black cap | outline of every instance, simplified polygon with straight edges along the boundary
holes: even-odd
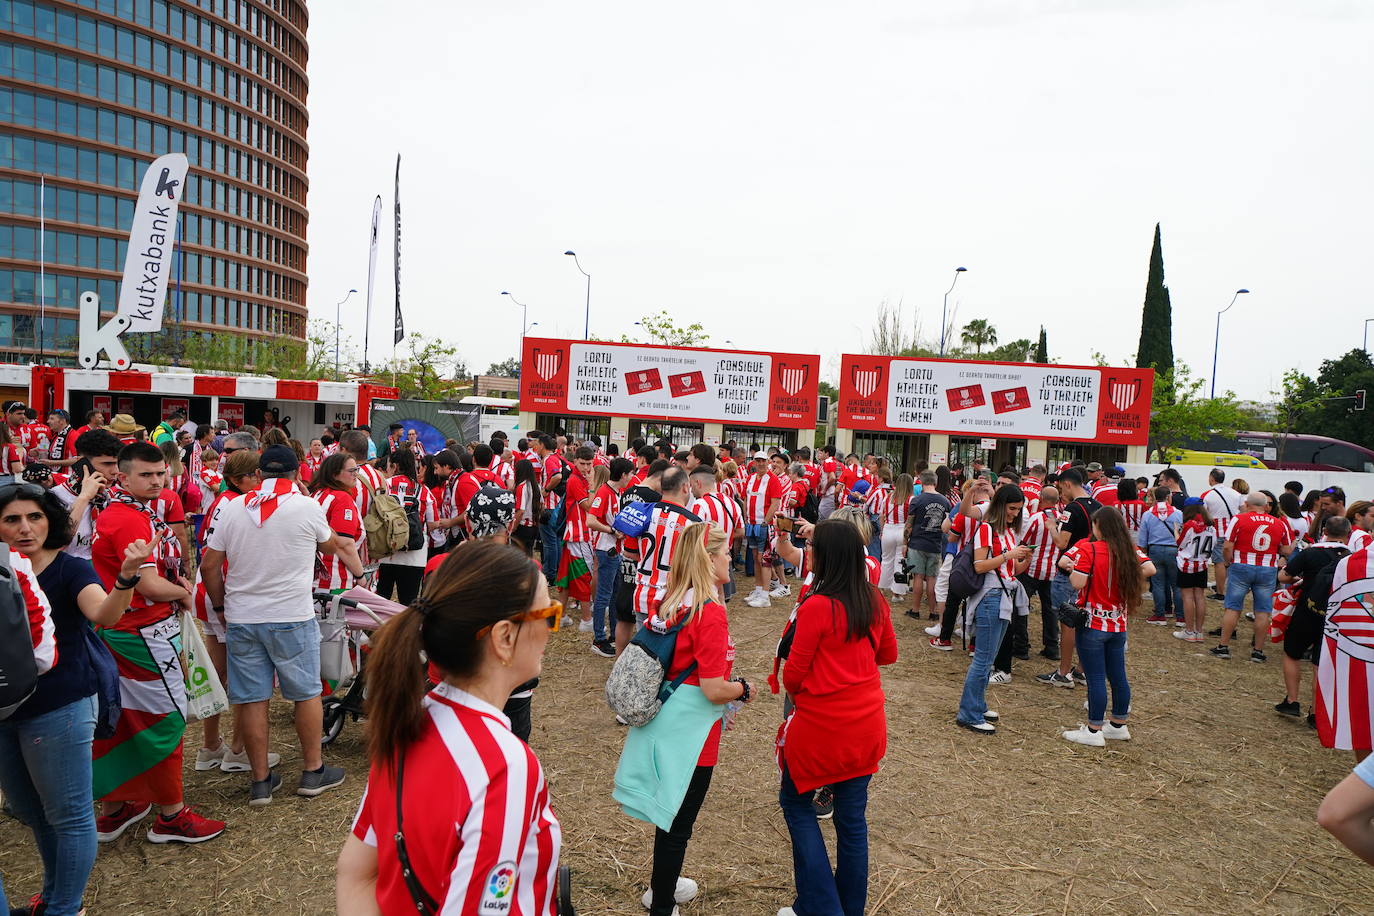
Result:
[[[294,451],[289,447],[282,445],[275,445],[269,447],[262,452],[259,461],[260,471],[267,475],[281,476],[297,470],[299,463]]]

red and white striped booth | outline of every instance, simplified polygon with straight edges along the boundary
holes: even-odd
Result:
[[[198,374],[189,370],[101,370],[0,364],[0,388],[16,392],[27,390],[29,404],[38,410],[40,419],[52,408],[66,408],[78,424],[89,409],[101,409],[107,418],[118,413],[128,413],[149,429],[174,409],[186,409],[191,420],[201,424],[223,417],[233,426],[246,424],[259,425],[264,411],[273,410],[281,417],[292,417],[293,435],[310,437],[335,424],[367,425],[373,400],[398,398],[397,388],[363,382],[283,380],[269,377]]]

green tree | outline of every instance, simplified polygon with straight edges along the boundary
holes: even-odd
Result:
[[[400,389],[400,397],[404,399],[443,400],[453,398],[472,388],[467,365],[459,355],[457,347],[437,338],[428,338],[412,332],[404,341],[407,353],[392,360],[384,371],[375,373],[377,378]]]
[[[517,357],[512,357],[497,363],[492,363],[484,374],[492,376],[517,377],[519,374],[521,362]]]
[[[985,319],[974,319],[964,326],[960,336],[963,344],[973,347],[976,355],[981,355],[983,347],[992,347],[997,345],[997,330]]]
[[[1368,448],[1374,448],[1374,423],[1370,423],[1370,412],[1354,410],[1356,392],[1362,390],[1374,394],[1374,363],[1366,351],[1357,348],[1349,351],[1339,357],[1323,361],[1314,382],[1315,388],[1310,394],[1316,402],[1301,418],[1298,424],[1298,432],[1346,440]]]
[[[1047,334],[1043,324],[1040,328],[1039,335],[1034,358],[1034,362],[1046,365],[1049,361],[1047,342]]]
[[[1028,339],[1019,339],[1001,345],[990,351],[987,355],[988,359],[1007,362],[1032,362],[1037,345]]]
[[[1171,299],[1164,277],[1161,229],[1157,222],[1149,265],[1137,357],[1137,368],[1155,368],[1163,379],[1175,365],[1171,338],[1172,332]]]
[[[699,322],[680,327],[666,311],[660,311],[651,315],[644,316],[639,323],[645,335],[649,337],[651,342],[669,346],[704,346],[709,343],[710,337]]]
[[[1187,364],[1177,363],[1173,369],[1157,373],[1153,393],[1149,436],[1152,449],[1163,457],[1168,448],[1178,448],[1211,435],[1232,436],[1247,424],[1247,416],[1238,403],[1233,392],[1228,391],[1217,397],[1203,396],[1204,380],[1194,377]]]

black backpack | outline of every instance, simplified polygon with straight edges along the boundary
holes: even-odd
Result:
[[[424,523],[420,513],[418,497],[408,496],[401,500],[405,512],[409,530],[405,551],[416,551],[426,548],[426,536]]]
[[[799,516],[804,520],[814,525],[819,521],[819,502],[816,496],[813,492],[808,491],[805,501],[798,509]]]
[[[17,578],[10,564],[8,548],[0,544],[0,720],[7,719],[35,692],[39,676],[26,603],[19,589]]]
[[[977,573],[974,567],[974,552],[973,541],[971,541],[959,551],[952,563],[949,576],[947,600],[955,602],[969,600],[982,589],[986,575]]]
[[[1324,616],[1327,612],[1327,605],[1332,589],[1335,569],[1341,559],[1349,556],[1351,551],[1345,547],[1321,548],[1309,548],[1329,551],[1332,559],[1305,582],[1301,589],[1301,598],[1314,613]]]

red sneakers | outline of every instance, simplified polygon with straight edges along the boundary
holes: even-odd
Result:
[[[146,804],[141,807],[125,801],[114,814],[97,817],[97,838],[99,843],[106,843],[115,841],[134,824],[146,817],[151,811],[153,807],[151,803]]]
[[[937,637],[929,639],[928,644],[931,648],[943,651],[952,651],[952,642],[949,640],[942,640]]]
[[[175,842],[192,844],[199,843],[215,838],[224,831],[226,824],[222,821],[208,819],[196,814],[189,806],[185,806],[170,819],[159,816],[147,834],[147,839],[154,843],[170,843]]]

